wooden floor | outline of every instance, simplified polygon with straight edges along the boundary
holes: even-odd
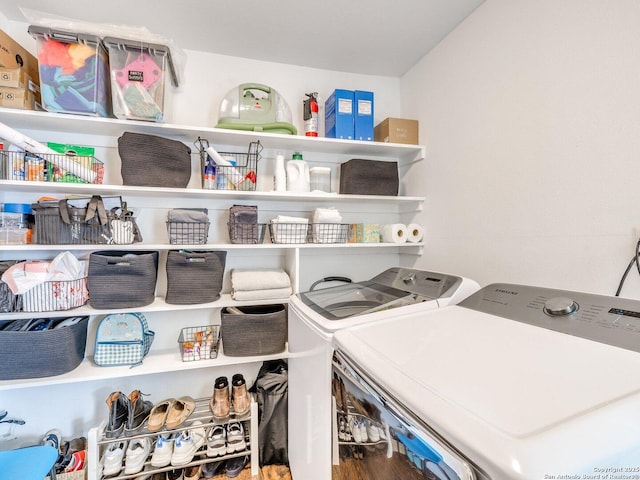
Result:
[[[258,478],[261,480],[292,480],[289,468],[283,465],[268,465],[270,466],[265,466],[260,469]],[[238,480],[255,480],[251,475],[250,468],[246,468],[235,478]],[[226,475],[223,473],[213,477],[213,480],[220,480],[227,479]]]

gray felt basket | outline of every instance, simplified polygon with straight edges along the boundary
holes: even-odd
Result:
[[[84,360],[89,317],[87,316],[76,324],[56,329],[37,331],[0,331],[0,380],[10,380],[49,377],[66,373],[76,368]]]
[[[287,310],[284,304],[262,305],[235,307],[244,313],[236,314],[230,313],[225,307],[221,312],[221,335],[224,354],[228,356],[255,356],[272,354],[281,352],[285,349],[287,340]]]

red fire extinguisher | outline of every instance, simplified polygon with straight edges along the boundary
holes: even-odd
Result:
[[[303,114],[304,122],[305,136],[309,136],[318,137],[318,111],[317,92],[304,94],[308,97],[304,101],[304,110]]]

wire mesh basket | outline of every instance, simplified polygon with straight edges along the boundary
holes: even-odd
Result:
[[[213,160],[208,158],[206,150],[209,146],[209,142],[205,139],[199,137],[195,143],[199,150],[201,163],[201,174],[204,179],[204,173],[208,162],[214,165],[215,179],[211,183],[215,190],[229,190],[252,191],[256,190],[257,177],[258,171],[257,166],[261,156],[261,152],[263,148],[260,141],[250,142],[247,152],[217,152],[232,165],[228,166],[215,165]]]
[[[321,244],[342,243],[347,243],[349,224],[327,223],[314,223],[309,225],[307,241],[309,243]]]
[[[232,244],[259,244],[263,243],[266,229],[266,224],[256,223],[251,223],[229,222],[228,224],[229,237]]]
[[[89,296],[87,288],[87,277],[74,280],[62,281],[49,281],[39,284],[22,294],[22,311],[28,312],[64,311],[80,307],[87,303]]]
[[[269,225],[269,230],[271,242],[275,244],[298,244],[307,243],[307,237],[309,224],[305,223],[290,223],[276,222],[272,221]]]
[[[181,330],[178,340],[182,361],[186,362],[193,361],[211,359],[217,358],[218,351],[219,331],[219,326],[213,325],[206,326],[186,327]]]
[[[167,223],[167,228],[170,244],[187,244],[191,245],[200,244],[206,244],[208,239],[208,234],[210,222],[178,222],[172,221]]]
[[[47,182],[82,183],[102,184],[104,177],[104,163],[92,156],[73,156],[62,154],[33,154],[26,152],[0,151],[0,178],[7,180]]]

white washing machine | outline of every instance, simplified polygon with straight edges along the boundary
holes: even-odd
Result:
[[[345,328],[409,314],[429,311],[457,303],[479,289],[478,284],[472,280],[452,275],[398,267],[389,269],[367,281],[346,284],[297,294],[290,298],[288,315],[289,367],[289,461],[293,478],[302,478],[306,480],[327,480],[331,479],[332,455],[332,439],[336,436],[332,430],[334,403],[332,393],[332,339],[335,332]]]
[[[490,479],[495,480],[590,479],[640,479],[640,301],[510,284],[493,284],[482,289],[454,307],[349,328],[335,333],[334,373],[344,379],[351,409],[355,406],[370,413],[374,420],[388,426],[389,449],[374,458],[374,451],[352,458],[343,455],[337,468],[341,479],[376,480],[394,477],[386,467],[397,473],[398,463],[423,476],[407,477],[446,480]],[[357,476],[352,474],[354,461],[359,463]]]

